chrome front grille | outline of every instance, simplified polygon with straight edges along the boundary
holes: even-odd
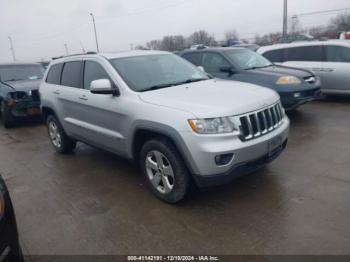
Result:
[[[240,123],[241,133],[240,138],[242,141],[246,141],[254,139],[262,136],[276,129],[282,124],[284,116],[284,110],[280,103],[274,105],[263,110],[247,114],[239,117]]]

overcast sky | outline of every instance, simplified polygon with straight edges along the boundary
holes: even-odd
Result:
[[[9,47],[8,35],[12,37],[18,60],[27,61],[46,59],[64,54],[64,44],[67,44],[70,53],[82,52],[82,47],[86,50],[95,50],[90,11],[95,14],[101,51],[107,52],[125,50],[130,48],[130,44],[143,44],[150,40],[173,34],[182,34],[186,36],[196,30],[205,29],[215,36],[218,40],[223,39],[225,31],[236,29],[242,38],[253,38],[255,34],[281,30],[283,0],[124,0],[0,0],[0,61],[11,61],[12,57]],[[350,8],[349,0],[289,0],[289,15],[333,9]],[[304,27],[326,24],[334,13],[301,17],[300,22]]]

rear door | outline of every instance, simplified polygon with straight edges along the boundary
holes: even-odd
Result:
[[[55,90],[58,101],[59,101],[60,117],[61,122],[64,127],[65,131],[71,136],[75,136],[79,135],[81,130],[79,126],[75,120],[79,119],[79,107],[80,99],[83,95],[81,91],[82,89],[82,83],[81,79],[82,73],[82,60],[78,60],[74,61],[64,62],[61,78],[59,90]]]
[[[341,92],[345,91],[350,92],[350,47],[341,46],[333,45],[326,45],[325,48],[325,60],[323,64],[323,69],[322,76],[323,74],[322,82],[322,86],[325,92]]]

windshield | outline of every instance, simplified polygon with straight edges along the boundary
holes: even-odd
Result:
[[[260,68],[267,67],[272,65],[272,63],[264,57],[248,49],[239,49],[235,50],[230,50],[225,52],[228,57],[233,63],[237,65],[241,68],[245,70]]]
[[[132,57],[112,59],[111,62],[115,69],[117,70],[129,87],[135,91],[140,92],[173,86],[193,82],[205,80],[209,79],[206,74],[188,62],[177,56],[172,54],[164,54],[160,55],[149,55]]]
[[[38,65],[9,65],[7,66],[0,66],[0,77],[1,81],[5,82],[8,81],[31,80],[35,80],[42,79],[44,73],[44,69],[42,66]]]

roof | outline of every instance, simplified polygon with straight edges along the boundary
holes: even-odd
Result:
[[[346,46],[350,46],[350,41],[348,40],[344,40],[334,39],[334,40],[314,41],[300,41],[296,42],[279,44],[275,44],[273,45],[260,47],[258,50],[258,53],[263,53],[267,51],[293,47],[309,46],[320,45],[333,45]]]
[[[212,47],[201,49],[187,49],[182,52],[183,53],[192,52],[196,52],[211,51],[215,51],[219,52],[232,50],[245,49],[247,48],[241,47],[237,47],[233,46],[231,47]]]
[[[144,50],[133,50],[131,51],[127,51],[112,53],[95,53],[77,54],[66,56],[65,56],[54,58],[54,63],[58,63],[63,61],[79,58],[94,57],[103,57],[107,59],[111,59],[128,57],[132,57],[150,55],[170,54],[172,53],[162,51]]]
[[[22,66],[35,65],[42,66],[38,63],[32,62],[8,62],[4,63],[0,63],[0,66]]]

